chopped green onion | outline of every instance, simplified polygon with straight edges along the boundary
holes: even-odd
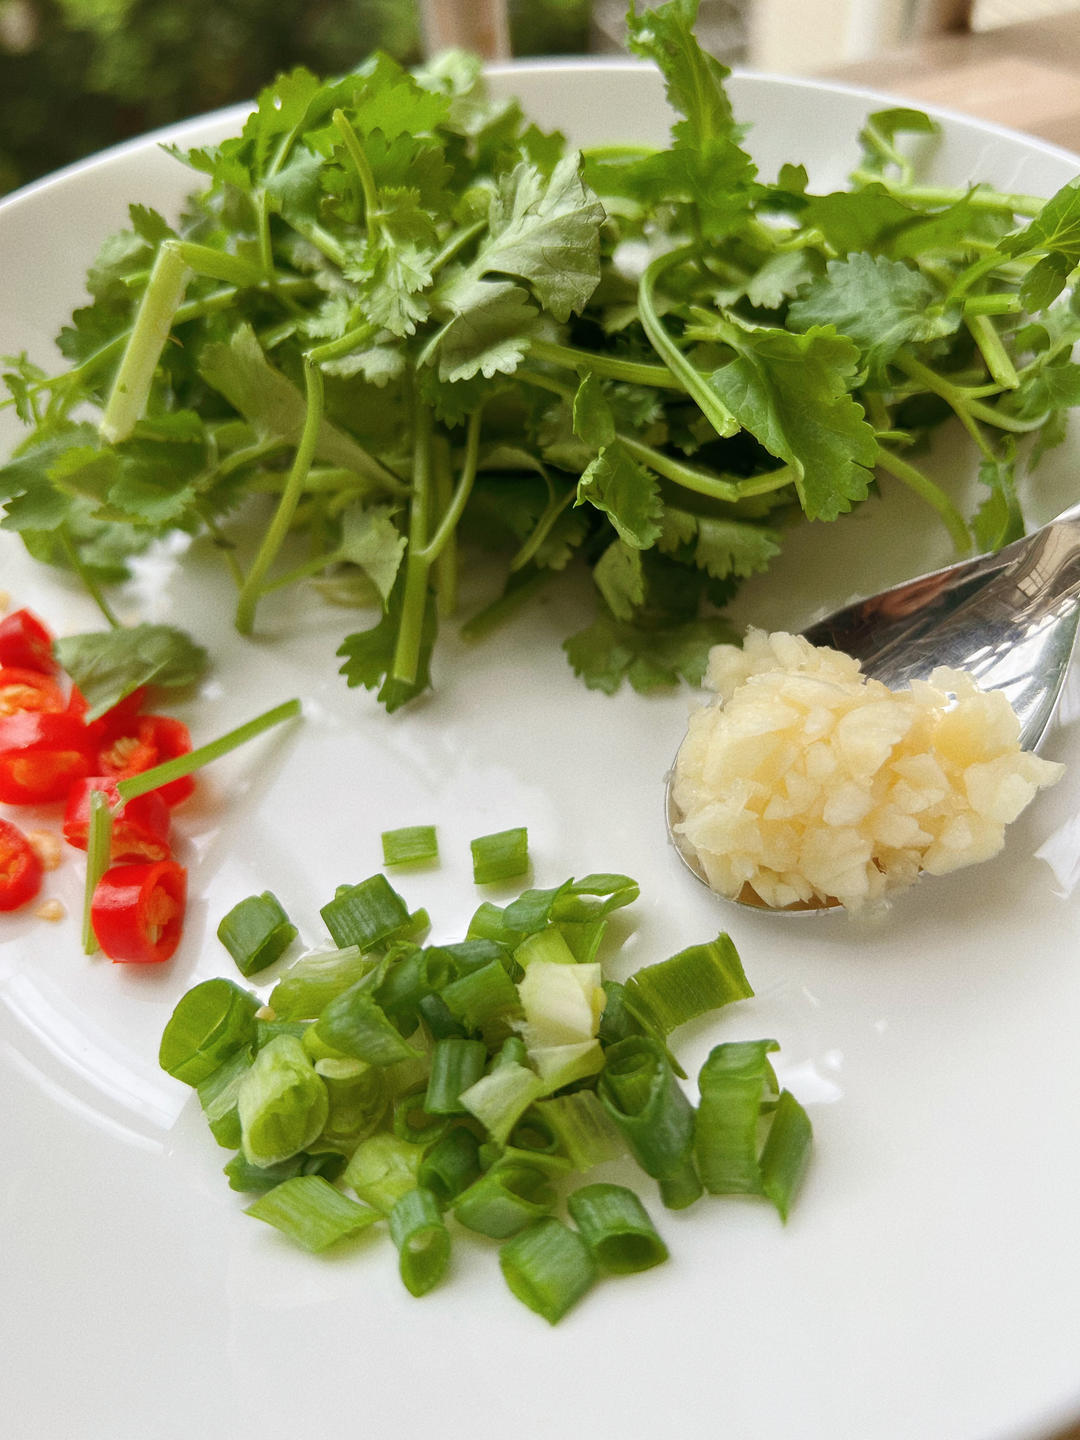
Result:
[[[513,950],[514,960],[525,969],[535,961],[568,965],[577,964],[577,957],[571,949],[563,932],[554,926],[548,926],[529,935]]]
[[[373,1132],[381,1122],[388,1108],[388,1089],[385,1069],[354,1058],[324,1058],[315,1060],[314,1067],[326,1086],[329,1102],[328,1118],[318,1139],[319,1146],[329,1146],[349,1157],[357,1144]]]
[[[495,1070],[504,1065],[515,1064],[526,1067],[528,1063],[528,1056],[526,1046],[520,1035],[513,1034],[506,1037],[497,1051],[492,1058],[490,1069]]]
[[[461,1102],[485,1127],[493,1140],[500,1144],[505,1143],[517,1122],[531,1103],[545,1093],[545,1082],[532,1070],[512,1060],[498,1065],[461,1095]]]
[[[398,1096],[394,1103],[392,1127],[394,1134],[405,1140],[426,1145],[438,1140],[446,1133],[450,1125],[450,1116],[431,1114],[425,1107],[425,1093],[421,1090]]]
[[[429,947],[431,954],[446,958],[456,978],[472,972],[495,960],[505,962],[509,954],[508,946],[495,941],[486,939],[477,938],[451,944]]]
[[[399,1252],[399,1267],[403,1283],[412,1295],[419,1297],[431,1290],[443,1276],[448,1266],[450,1254],[450,1235],[445,1225],[435,1196],[429,1190],[419,1187],[403,1195],[395,1204],[389,1215],[390,1234]]]
[[[504,1243],[500,1251],[500,1266],[510,1291],[528,1307],[554,1325],[579,1301],[596,1280],[596,1265],[586,1244],[579,1234],[555,1218],[548,1216],[540,1219]]]
[[[665,960],[639,969],[625,984],[631,997],[642,1000],[665,1034],[694,1018],[735,1001],[754,996],[735,946],[727,934],[721,933],[715,941],[690,947]]]
[[[441,993],[443,1001],[454,1016],[461,1020],[469,1031],[483,1031],[487,1026],[520,1014],[521,1002],[518,990],[500,961],[494,960],[478,969],[467,973],[445,986]]]
[[[206,764],[220,757],[277,725],[302,713],[299,699],[292,699],[265,712],[213,741],[144,771],[118,781],[117,792],[121,800],[127,801],[194,772]]]
[[[343,1240],[359,1234],[384,1217],[378,1211],[358,1203],[343,1194],[324,1178],[317,1175],[302,1175],[283,1181],[246,1208],[246,1213],[274,1226],[308,1250],[318,1253]]]
[[[594,963],[607,928],[607,920],[603,916],[594,919],[577,921],[562,920],[555,922],[576,963]]]
[[[241,1193],[265,1193],[286,1180],[298,1175],[321,1175],[331,1182],[337,1179],[345,1167],[345,1159],[340,1153],[324,1152],[313,1154],[305,1152],[272,1166],[251,1165],[240,1151],[223,1168],[230,1188]]]
[[[243,1047],[235,1052],[196,1086],[199,1101],[211,1132],[219,1145],[232,1150],[239,1149],[241,1142],[241,1128],[237,1100],[240,1084],[253,1063],[254,1053],[250,1047]]]
[[[464,1125],[457,1125],[448,1131],[427,1150],[419,1166],[417,1177],[419,1185],[431,1191],[441,1204],[450,1204],[480,1176],[479,1143],[474,1133]]]
[[[775,1206],[783,1221],[787,1220],[791,1204],[805,1173],[809,1160],[812,1138],[811,1123],[803,1108],[791,1093],[785,1089],[781,1093],[771,1119],[769,1131],[760,1160],[763,1193]]]
[[[537,1047],[529,1050],[529,1059],[542,1080],[545,1094],[550,1094],[576,1082],[599,1073],[605,1066],[605,1054],[598,1040],[594,1039],[573,1043]]]
[[[675,1074],[685,1080],[686,1073],[665,1042],[665,1036],[659,1024],[647,1009],[642,997],[620,982],[605,980],[603,984],[604,996],[604,1008],[600,1018],[598,1034],[602,1044],[606,1047],[633,1036],[647,1035],[661,1045]]]
[[[314,1020],[331,1000],[348,989],[375,968],[376,962],[354,945],[344,948],[311,952],[294,962],[274,987],[269,998],[269,1005],[281,1018]]]
[[[305,1022],[284,1019],[276,1017],[270,1019],[257,1017],[256,1026],[256,1049],[260,1049],[279,1034],[288,1034],[304,1042],[310,1028]],[[319,1058],[313,1055],[312,1059]]]
[[[591,1041],[597,1036],[600,1017],[605,1002],[600,965],[567,964],[537,958],[530,963],[517,987],[525,1017],[524,1037],[530,1053],[543,1047],[574,1045]]]
[[[777,1087],[768,1055],[779,1048],[774,1040],[730,1042],[713,1047],[699,1073],[700,1096],[696,1124],[695,1155],[704,1186],[712,1194],[763,1194],[762,1177],[758,1157],[758,1131],[763,1099],[767,1091],[776,1094]]]
[[[404,932],[411,922],[407,905],[382,874],[378,873],[355,885],[342,887],[334,899],[322,908],[320,913],[335,943],[340,947],[356,945],[365,951]]]
[[[363,1060],[373,1065],[388,1066],[405,1059],[418,1058],[421,1053],[406,1040],[376,1001],[365,977],[329,1002],[314,1025],[314,1035],[325,1044],[341,1054]]]
[[[467,937],[468,941],[485,940],[503,945],[506,949],[513,949],[524,937],[523,933],[512,928],[507,921],[503,908],[489,902],[483,902],[474,913],[467,928]]]
[[[477,1082],[484,1073],[487,1061],[487,1048],[483,1041],[456,1037],[448,1037],[436,1041],[431,1052],[431,1063],[424,1107],[431,1115],[457,1115],[468,1113],[461,1101],[461,1094]]]
[[[89,798],[89,816],[82,928],[82,941],[84,954],[92,955],[100,948],[92,925],[91,910],[94,894],[98,884],[110,864],[113,816],[104,790],[93,789]]]
[[[456,1219],[467,1228],[492,1238],[503,1239],[510,1237],[552,1210],[556,1201],[555,1191],[550,1186],[548,1173],[531,1165],[500,1162],[483,1174],[456,1199],[453,1208]]]
[[[479,837],[471,841],[474,884],[488,884],[517,877],[527,872],[529,862],[526,827],[518,827]]]
[[[581,1089],[568,1094],[537,1100],[525,1117],[525,1123],[534,1116],[540,1119],[557,1140],[560,1151],[566,1155],[575,1171],[583,1172],[598,1164],[617,1159],[626,1152],[622,1134],[593,1090]]]
[[[440,995],[434,993],[421,997],[417,1004],[417,1012],[424,1025],[434,1040],[453,1036],[464,1037],[467,1029],[451,1012]]]
[[[642,1168],[659,1182],[662,1200],[668,1208],[682,1208],[694,1202],[703,1190],[693,1162],[694,1110],[674,1075],[663,1047],[652,1038],[632,1036],[610,1047],[598,1087],[599,1097]]]
[[[389,1214],[401,1196],[416,1188],[419,1169],[424,1153],[424,1146],[404,1140],[390,1133],[378,1132],[360,1143],[349,1161],[342,1178],[360,1199],[385,1214]]]
[[[438,855],[438,849],[435,826],[419,825],[382,832],[381,839],[384,865],[391,866],[434,860]]]
[[[257,1053],[254,1062],[241,1081],[237,1101],[242,1134],[241,1150],[250,1163],[268,1165],[287,1159],[303,1150],[319,1136],[329,1116],[329,1098],[326,1086],[300,1041],[290,1035],[279,1035]]]
[[[598,872],[574,881],[557,895],[552,908],[552,918],[556,920],[584,921],[593,920],[632,903],[639,897],[640,888],[637,882],[624,875]]]
[[[558,887],[526,889],[503,909],[504,924],[509,928],[528,934],[543,929],[551,919],[553,909],[559,897],[568,891],[573,884],[573,880],[568,880]]]
[[[246,976],[259,972],[278,960],[299,933],[272,892],[267,891],[259,895],[252,895],[239,902],[222,918],[217,930],[217,936],[233,958],[240,972]]]
[[[589,1249],[602,1269],[612,1273],[633,1273],[653,1267],[668,1258],[667,1247],[657,1232],[638,1196],[630,1189],[617,1184],[598,1183],[576,1189],[567,1199],[568,1210]]]
[[[451,964],[448,958],[434,946],[424,949],[409,942],[401,942],[389,951],[389,963],[375,991],[375,998],[385,1013],[396,1021],[409,1020],[413,1029],[418,1022],[419,1004],[425,997],[441,990],[450,978]]]
[[[199,983],[181,997],[165,1027],[159,1049],[159,1064],[167,1073],[195,1087],[236,1051],[255,1042],[256,1034],[255,1012],[259,1007],[258,999],[231,981],[220,977]]]

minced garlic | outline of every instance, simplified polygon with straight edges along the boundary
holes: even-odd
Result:
[[[942,668],[898,693],[863,675],[858,662],[834,650],[813,646],[800,636],[750,629],[743,646],[721,645],[712,650],[705,683],[717,696],[693,714],[670,782],[678,843],[698,864],[713,889],[731,898],[758,899],[767,906],[841,904],[852,910],[912,883],[922,871],[939,875],[993,856],[1003,847],[1005,827],[1021,813],[1039,789],[1055,783],[1064,768],[1020,749],[1018,718],[1001,691],[982,691],[965,672]]]

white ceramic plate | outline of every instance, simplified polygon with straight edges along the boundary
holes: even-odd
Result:
[[[159,1440],[312,1434],[474,1437],[732,1437],[754,1440],[1021,1440],[1078,1413],[1080,1114],[1080,898],[1080,675],[1069,683],[1045,753],[1072,762],[1067,778],[1014,827],[1005,855],[983,867],[916,890],[876,929],[832,919],[793,924],[717,909],[664,845],[661,779],[681,734],[690,698],[603,697],[578,685],[558,645],[582,620],[581,595],[552,595],[514,628],[468,652],[449,633],[440,644],[435,695],[391,718],[336,677],[333,651],[352,616],[265,604],[256,641],[233,636],[226,582],[202,562],[131,586],[123,612],[192,626],[216,656],[215,673],[187,715],[201,740],[293,693],[305,700],[305,722],[215,765],[181,825],[194,898],[182,948],[170,966],[152,972],[83,958],[78,945],[79,866],[69,859],[46,884],[72,917],[60,924],[5,917],[0,932],[0,1058],[3,1100],[2,1407],[12,1433],[31,1440]],[[673,1255],[661,1270],[602,1286],[554,1331],[511,1299],[484,1244],[461,1244],[451,1281],[420,1302],[400,1288],[392,1246],[372,1243],[339,1258],[311,1258],[244,1215],[190,1093],[156,1068],[157,1037],[175,1001],[194,981],[230,970],[213,932],[221,913],[252,890],[273,889],[312,943],[320,935],[318,908],[337,885],[378,869],[380,829],[425,820],[439,825],[442,865],[398,881],[410,902],[428,904],[438,938],[457,938],[474,903],[467,840],[510,824],[529,826],[536,884],[596,869],[625,870],[643,883],[635,932],[613,967],[617,975],[730,927],[758,996],[679,1038],[689,1068],[719,1039],[776,1037],[781,1078],[807,1105],[817,1132],[812,1170],[787,1228],[764,1205],[707,1199],[683,1214],[657,1214]],[[134,199],[174,212],[193,179],[149,138],[72,169],[0,205],[0,354],[25,347],[50,364],[49,339],[80,297],[85,264]],[[843,524],[806,531],[768,582],[749,589],[743,607],[759,624],[801,626],[814,610],[946,559],[941,542],[893,491]],[[764,170],[804,160],[817,187],[840,183],[856,156],[855,132],[880,97],[806,83],[740,76],[732,88]],[[634,65],[566,64],[501,70],[493,82],[581,142],[662,138],[667,121],[656,78]],[[1042,144],[952,116],[928,171],[956,184],[977,176],[1026,191],[1051,193],[1080,163]],[[12,537],[0,535],[0,585],[64,632],[98,625],[93,607],[62,577],[31,564]],[[1040,480],[1036,508],[1048,517],[1067,499],[1075,445]],[[171,131],[184,144],[221,138],[240,122],[234,111]]]

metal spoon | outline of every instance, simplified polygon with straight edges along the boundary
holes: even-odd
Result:
[[[983,689],[1004,690],[1019,718],[1021,747],[1033,751],[1043,738],[1065,678],[1080,621],[1080,503],[1040,529],[993,554],[976,557],[892,587],[872,597],[850,604],[808,627],[802,634],[815,645],[826,645],[860,659],[864,673],[896,690],[928,676],[940,664],[969,672]],[[685,849],[674,827],[681,817],[671,797],[671,773],[665,790],[668,833],[684,863],[702,883],[709,883],[694,854]],[[836,906],[800,905],[777,913],[819,913]],[[749,891],[733,903],[768,909]]]

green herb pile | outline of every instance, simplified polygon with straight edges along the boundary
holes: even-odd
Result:
[[[376,607],[377,623],[346,635],[338,653],[347,683],[372,688],[391,711],[429,686],[436,629],[458,610],[459,549],[476,544],[495,553],[490,604],[464,619],[465,634],[481,634],[568,567],[590,566],[600,606],[595,621],[564,643],[571,663],[588,685],[613,692],[625,677],[641,691],[700,675],[709,644],[729,637],[722,610],[742,579],[767,567],[793,519],[833,520],[860,504],[880,477],[910,486],[937,510],[959,549],[998,547],[1023,532],[1018,441],[1028,465],[1063,438],[1066,414],[1080,396],[1080,368],[1070,359],[1080,317],[1068,285],[1080,256],[1080,188],[1072,182],[1051,199],[920,186],[902,144],[931,139],[936,125],[921,112],[895,108],[867,118],[862,161],[845,191],[812,194],[802,165],[785,164],[774,183],[760,179],[725,87],[728,71],[695,40],[696,0],[628,15],[629,48],[660,68],[677,118],[667,149],[617,146],[581,154],[532,125],[516,105],[488,102],[478,62],[453,53],[412,74],[384,55],[329,83],[298,68],[264,91],[239,137],[178,156],[207,179],[176,229],[146,207],[132,206],[130,230],[109,240],[88,275],[92,301],[59,336],[71,369],[50,379],[23,356],[8,359],[7,388],[30,433],[0,476],[4,521],[41,560],[75,567],[102,603],[132,554],[173,529],[208,535],[236,576],[238,629],[251,632],[262,596],[287,585],[314,588],[325,601]],[[986,497],[970,518],[920,466],[918,446],[949,417],[970,432]]]
[[[666,1259],[667,1251],[634,1185],[579,1177],[600,1165],[632,1159],[669,1209],[684,1209],[706,1193],[763,1196],[785,1219],[810,1157],[811,1123],[791,1093],[779,1087],[769,1059],[774,1040],[726,1042],[712,1049],[700,1071],[696,1105],[679,1082],[686,1076],[668,1045],[674,1029],[753,993],[727,934],[640,969],[622,984],[602,976],[608,917],[637,898],[638,885],[621,874],[595,874],[548,889],[527,889],[507,905],[480,903],[460,943],[423,944],[428,914],[413,911],[380,871],[360,883],[341,887],[321,912],[331,940],[285,967],[265,1000],[225,977],[204,981],[182,996],[161,1038],[160,1065],[195,1088],[215,1140],[236,1152],[224,1169],[233,1190],[259,1193],[247,1211],[315,1252],[384,1225],[397,1249],[402,1282],[416,1296],[442,1281],[466,1231],[499,1242],[500,1267],[513,1294],[553,1324],[602,1276],[644,1270]],[[258,974],[285,958],[298,933],[272,892],[242,900],[221,922],[218,934],[244,976]],[[529,867],[525,830],[509,830],[473,841],[473,877],[479,885],[521,874]],[[437,850],[430,826],[385,835],[385,853],[397,865]]]

